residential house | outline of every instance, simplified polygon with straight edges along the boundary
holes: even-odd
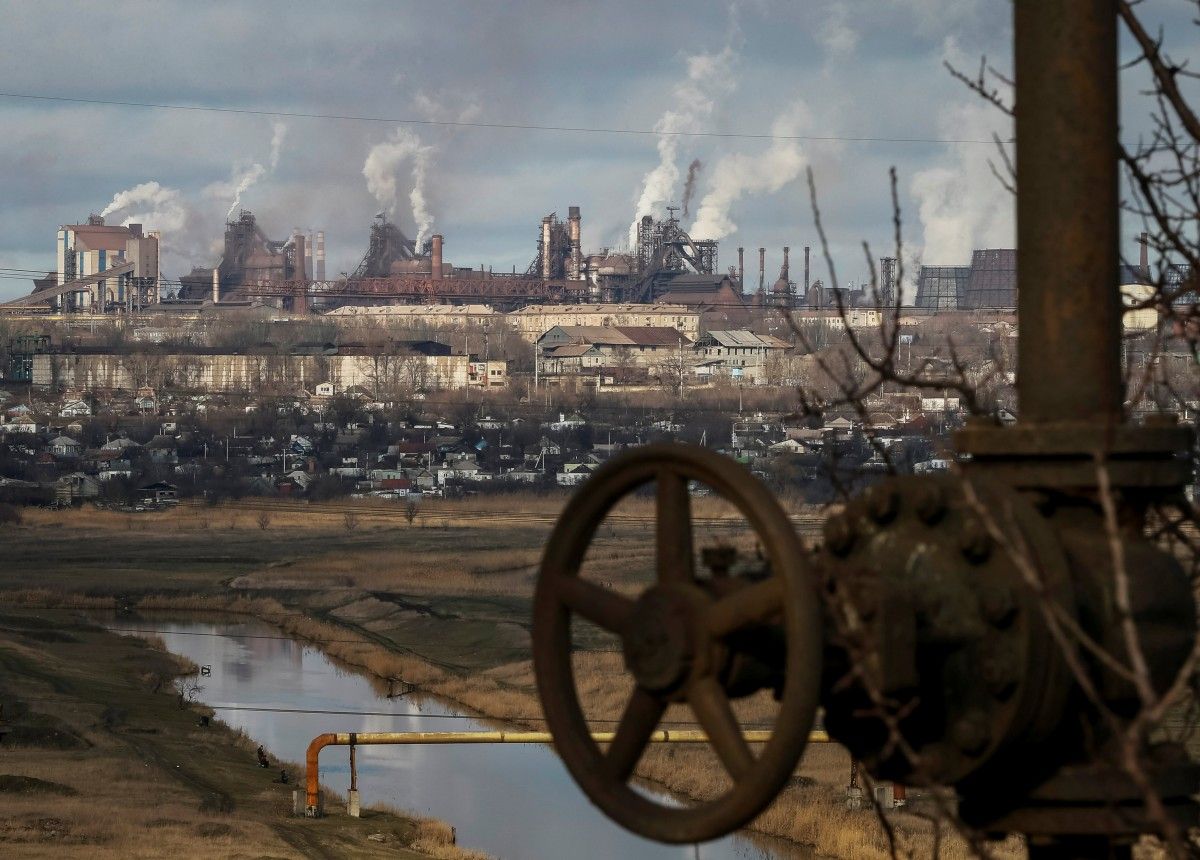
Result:
[[[178,490],[177,486],[163,481],[159,481],[137,488],[138,498],[145,503],[156,505],[163,505],[176,504],[178,500]]]
[[[92,415],[92,410],[90,406],[86,401],[80,400],[73,400],[63,405],[59,411],[59,417],[85,417]]]
[[[56,499],[62,503],[70,503],[74,501],[98,497],[100,490],[100,484],[97,479],[81,472],[73,472],[59,478],[56,483]]]
[[[472,355],[468,365],[467,385],[485,388],[502,388],[508,385],[507,369],[507,360],[482,360]]]
[[[556,483],[560,486],[576,486],[586,481],[595,471],[599,464],[594,458],[589,458],[586,462],[565,463],[561,470],[556,473]]]
[[[0,426],[6,433],[13,434],[19,433],[36,434],[39,429],[36,420],[28,415],[23,414],[19,414],[14,417],[10,418],[6,424]]]
[[[65,435],[60,435],[51,440],[49,444],[51,452],[55,457],[62,458],[75,458],[79,456],[82,450],[82,445],[74,439]]]

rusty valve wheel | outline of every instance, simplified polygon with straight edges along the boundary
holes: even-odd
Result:
[[[643,836],[668,843],[696,843],[719,837],[749,822],[773,800],[792,775],[805,747],[818,705],[822,640],[818,595],[805,573],[803,548],[787,516],[766,488],[733,460],[695,446],[664,444],[643,447],[613,459],[595,473],[566,507],[548,541],[535,594],[532,650],[539,692],[550,732],[570,773],[592,801],[620,825]],[[686,701],[732,781],[732,787],[717,799],[682,808],[657,802],[634,789],[629,779],[669,704]],[[656,581],[634,600],[579,576],[582,561],[601,521],[620,499],[651,480],[656,482]],[[620,637],[625,663],[636,684],[606,751],[593,739],[579,701],[571,659],[571,620],[575,614]],[[756,579],[724,576],[703,582],[695,575],[689,481],[704,483],[732,503],[753,527],[767,560],[766,575]],[[769,740],[757,755],[746,741],[730,700],[773,685],[780,703]],[[769,655],[746,655],[766,631],[774,631]],[[746,660],[770,663],[768,671],[738,672]]]

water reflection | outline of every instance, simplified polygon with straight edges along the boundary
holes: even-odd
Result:
[[[447,820],[456,827],[460,844],[503,858],[558,860],[562,858],[704,858],[708,860],[759,860],[810,856],[792,846],[742,837],[722,839],[696,848],[658,845],[630,834],[610,822],[584,798],[552,751],[542,745],[476,745],[468,746],[367,746],[358,748],[359,787],[364,806],[380,802]],[[321,732],[424,731],[481,731],[494,727],[452,711],[436,700],[406,696],[387,698],[387,685],[340,667],[316,649],[283,637],[274,629],[257,623],[189,618],[142,616],[102,619],[110,628],[158,633],[170,649],[212,669],[198,698],[215,707],[221,720],[240,729],[282,759],[302,763],[307,742]],[[344,792],[350,782],[346,748],[326,748],[321,761],[323,782]]]

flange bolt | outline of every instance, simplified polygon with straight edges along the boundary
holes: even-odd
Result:
[[[915,506],[918,517],[924,522],[931,525],[935,523],[945,514],[946,508],[945,494],[940,487],[934,484],[928,484],[918,489],[915,500]]]
[[[872,487],[867,491],[865,500],[868,513],[876,522],[883,524],[891,521],[897,514],[899,507],[899,498],[895,488],[888,484],[879,484]]]
[[[836,555],[843,556],[849,553],[855,541],[855,531],[849,519],[843,514],[839,514],[829,517],[824,526],[823,531],[825,542],[830,551]]]
[[[987,560],[992,550],[992,540],[982,522],[974,518],[969,518],[963,523],[959,543],[963,555],[972,563],[979,564]]]
[[[991,742],[991,734],[987,719],[981,712],[971,712],[958,719],[953,725],[950,732],[950,737],[955,746],[965,754],[974,756],[983,752]]]

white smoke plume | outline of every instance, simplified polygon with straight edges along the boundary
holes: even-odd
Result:
[[[270,148],[269,165],[269,170],[273,173],[277,169],[280,158],[282,147],[289,127],[284,122],[276,121],[273,125],[273,130]]]
[[[998,162],[1000,157],[992,145],[977,143],[950,144],[943,164],[915,173],[909,189],[915,201],[923,235],[921,260],[929,265],[966,265],[974,248],[1012,247],[1015,240],[1014,201],[993,174],[989,162]],[[969,100],[945,107],[939,112],[938,132],[945,137],[973,140],[988,140],[995,131],[1005,140],[1012,132],[995,109],[980,100]],[[964,62],[952,41],[948,39],[945,51],[948,60],[961,68]]]
[[[394,216],[398,200],[397,173],[406,162],[411,162],[411,178],[413,184],[409,196],[412,213],[417,229],[416,241],[419,247],[432,228],[433,218],[428,208],[426,192],[426,180],[431,165],[433,148],[424,144],[416,134],[404,128],[397,128],[385,141],[375,145],[370,149],[362,170],[369,191],[389,216]]]
[[[733,208],[746,195],[775,193],[799,177],[808,161],[798,140],[774,139],[765,152],[756,154],[734,153],[722,157],[711,171],[709,189],[701,201],[696,218],[689,232],[695,239],[721,239],[738,230],[731,213]],[[782,137],[798,135],[811,123],[810,114],[804,103],[797,101],[774,120],[771,133]]]
[[[678,133],[700,131],[713,114],[718,103],[733,91],[735,84],[733,70],[738,54],[730,44],[718,53],[695,55],[687,59],[687,77],[672,92],[673,107],[665,112],[656,123],[655,130],[660,136],[657,143],[659,164],[645,175],[629,233],[630,246],[636,244],[638,223],[644,215],[655,215],[671,199],[680,182],[679,156],[681,140]]]
[[[106,218],[113,216],[123,225],[140,223],[150,230],[159,230],[162,235],[162,251],[165,256],[179,257],[194,264],[208,264],[212,251],[212,236],[219,227],[213,214],[208,215],[187,199],[179,189],[165,186],[156,181],[149,181],[117,193],[101,213]]]
[[[226,222],[231,220],[240,207],[243,195],[266,176],[274,173],[278,166],[283,145],[288,129],[285,123],[277,121],[273,125],[267,167],[257,161],[241,167],[235,165],[228,182],[210,184],[204,191],[205,196],[217,198],[233,196],[225,217]]]
[[[236,211],[240,208],[242,195],[260,180],[266,174],[266,169],[261,163],[254,163],[235,175],[229,184],[232,188],[233,199],[225,216],[227,221],[232,219]]]
[[[175,231],[182,229],[187,219],[187,208],[181,192],[177,189],[166,187],[155,181],[149,181],[117,193],[101,213],[103,217],[120,214],[122,224],[143,223],[150,229],[158,229],[164,231]]]

